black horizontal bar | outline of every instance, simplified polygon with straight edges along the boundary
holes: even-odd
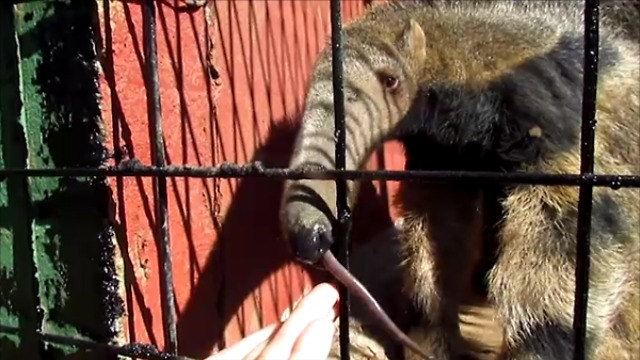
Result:
[[[119,165],[99,168],[76,168],[34,169],[10,168],[0,169],[0,182],[5,177],[13,176],[30,177],[80,177],[99,176],[122,177],[152,177],[157,176],[207,178],[246,178],[250,177],[273,178],[333,180],[337,179],[358,180],[380,180],[397,181],[416,180],[429,182],[476,183],[505,183],[516,184],[577,186],[583,184],[589,184],[600,187],[623,188],[640,188],[640,175],[590,174],[501,173],[493,172],[445,171],[348,170],[265,168],[258,162],[243,164],[233,164],[227,163],[213,167],[200,167],[171,165],[164,167],[147,166],[137,161],[128,160]]]
[[[36,336],[43,341],[61,345],[65,345],[74,346],[86,350],[95,350],[108,351],[114,354],[132,358],[151,360],[197,360],[189,357],[173,355],[165,352],[161,352],[157,347],[149,344],[133,343],[122,345],[117,345],[104,343],[100,343],[89,340],[59,335],[42,333],[37,333]],[[21,332],[18,328],[0,325],[0,333],[18,334]]]

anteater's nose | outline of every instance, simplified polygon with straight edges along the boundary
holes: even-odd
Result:
[[[299,226],[292,228],[288,231],[288,239],[296,260],[306,264],[317,265],[324,254],[332,246],[333,240],[330,226],[321,223],[317,223],[310,226]]]

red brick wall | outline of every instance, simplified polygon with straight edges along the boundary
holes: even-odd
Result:
[[[330,41],[329,1],[291,0],[282,1],[212,0],[209,8],[189,12],[180,10],[182,4],[175,0],[157,1],[159,69],[163,120],[168,163],[210,167],[225,161],[239,163],[260,160],[267,166],[287,166],[308,76],[318,51]],[[299,267],[290,263],[285,245],[279,237],[277,214],[282,181],[273,179],[178,179],[168,180],[169,224],[178,315],[179,346],[181,354],[202,357],[210,353],[219,340],[231,344],[243,336],[275,321],[313,280]],[[100,1],[105,46],[102,85],[104,118],[109,144],[113,149],[123,149],[144,163],[151,164],[149,123],[143,79],[142,17],[138,2]],[[111,180],[114,200],[114,217],[118,224],[118,240],[122,248],[128,315],[124,323],[129,340],[164,346],[156,241],[153,236],[154,216],[154,198],[150,178],[129,178],[121,181]],[[388,211],[388,198],[380,195],[383,187],[376,183],[364,185],[361,206],[367,208],[366,222],[355,213],[354,240],[360,242],[389,224],[395,214]],[[382,158],[387,169],[402,169],[403,159],[396,144],[389,144],[383,158],[373,157],[370,166],[374,169]],[[343,0],[345,20],[358,16],[365,9],[363,0]],[[396,183],[387,183],[387,191],[392,195]]]

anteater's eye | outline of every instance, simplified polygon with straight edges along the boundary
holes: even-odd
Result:
[[[377,76],[380,83],[386,90],[391,91],[396,91],[400,86],[400,80],[399,78],[393,69],[386,68],[382,68],[377,71]]]
[[[383,75],[381,80],[385,88],[389,89],[390,90],[395,90],[399,85],[399,81],[397,77],[390,75]]]

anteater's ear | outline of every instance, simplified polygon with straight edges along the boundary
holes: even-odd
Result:
[[[423,28],[414,19],[410,19],[408,23],[405,27],[400,41],[400,49],[411,56],[417,63],[421,63],[426,57],[426,37]]]

